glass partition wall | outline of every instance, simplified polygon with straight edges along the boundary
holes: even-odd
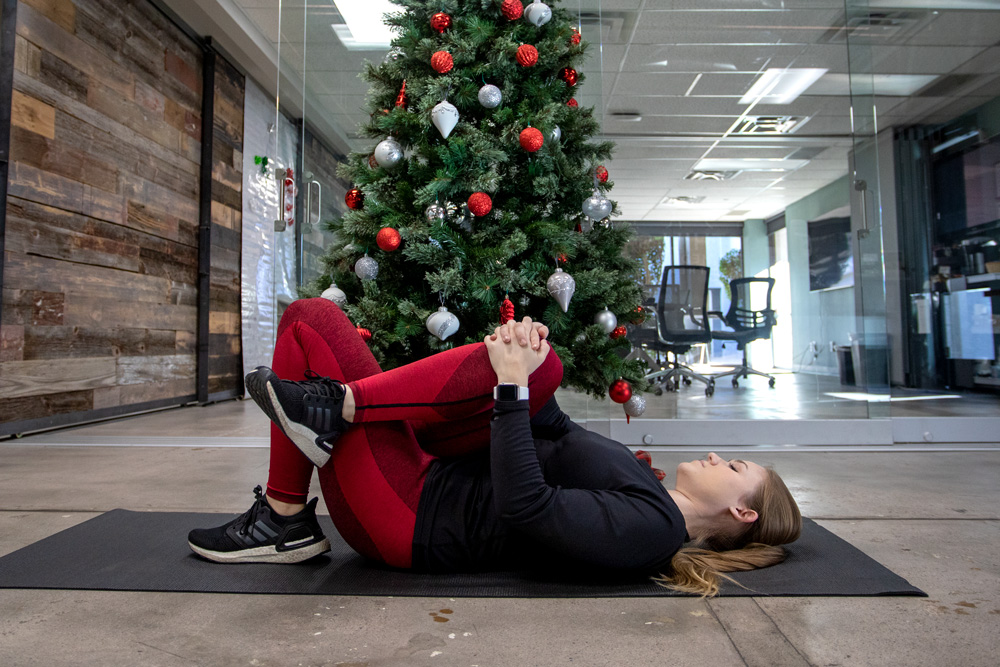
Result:
[[[619,405],[560,389],[559,400],[573,418],[627,443],[641,446],[753,444],[859,445],[942,441],[950,429],[927,422],[928,418],[962,416],[959,439],[975,440],[1000,423],[998,348],[1000,205],[1000,82],[1000,10],[985,0],[684,0],[654,7],[625,0],[562,2],[562,6],[578,14],[582,36],[592,44],[579,103],[594,107],[606,137],[619,146],[609,168],[621,216],[613,224],[630,224],[638,235],[629,247],[652,307],[664,266],[693,263],[710,267],[710,328],[718,337],[675,356],[654,350],[655,322],[633,327],[634,355],[647,358],[652,370],[677,362],[719,379],[711,397],[697,383],[646,395],[647,413],[627,424]],[[348,152],[372,147],[356,135],[368,86],[357,77],[365,59],[380,61],[387,49],[351,43],[333,0],[280,1],[280,87],[276,106],[275,175],[284,184],[284,227],[275,232],[282,259],[274,269],[278,307],[296,297],[296,287],[323,271],[318,260],[331,240],[319,223],[340,214],[348,185],[335,176],[336,165]],[[726,338],[732,279],[772,278],[769,333],[744,345]],[[766,378],[723,376],[744,363],[744,346],[748,365],[774,377],[773,389]]]

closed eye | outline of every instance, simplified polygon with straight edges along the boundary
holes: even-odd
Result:
[[[729,467],[734,471],[738,472],[737,468],[736,467],[733,462],[729,462]]]

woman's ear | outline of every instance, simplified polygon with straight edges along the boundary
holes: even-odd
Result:
[[[735,520],[742,523],[752,523],[757,520],[758,514],[755,510],[733,506],[728,509]]]

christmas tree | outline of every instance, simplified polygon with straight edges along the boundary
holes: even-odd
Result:
[[[627,225],[611,223],[614,203],[603,197],[613,185],[601,163],[610,157],[614,144],[588,142],[600,128],[591,109],[579,107],[573,97],[585,79],[577,70],[588,49],[567,11],[538,2],[524,6],[517,0],[392,0],[404,10],[385,17],[397,29],[392,48],[380,64],[367,63],[362,75],[371,85],[367,103],[371,119],[360,131],[372,140],[373,152],[351,154],[338,173],[354,185],[346,199],[349,209],[342,219],[326,223],[337,240],[323,258],[330,274],[302,290],[303,297],[322,294],[337,301],[362,332],[384,370],[453,346],[480,341],[505,319],[527,315],[550,326],[550,342],[564,364],[564,384],[602,398],[607,391],[620,403],[628,398],[628,385],[645,388],[641,362],[623,360],[629,348],[623,324],[642,321],[641,293],[634,276],[636,265],[621,252],[632,234]]]

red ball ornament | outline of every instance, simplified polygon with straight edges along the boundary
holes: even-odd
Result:
[[[529,126],[520,133],[519,140],[521,147],[528,152],[536,152],[543,146],[543,136],[540,130]]]
[[[632,389],[628,382],[622,379],[619,379],[612,384],[609,389],[609,396],[614,402],[622,404],[628,401],[632,395]]]
[[[571,98],[566,104],[570,107],[574,107],[574,108],[578,107],[578,103],[576,100]]]
[[[538,59],[538,51],[533,45],[523,44],[517,48],[516,58],[519,64],[523,66],[528,67],[535,65]]]
[[[401,239],[400,233],[395,229],[391,227],[385,227],[380,230],[376,237],[376,242],[379,248],[387,252],[395,251],[400,245]]]
[[[487,215],[492,209],[492,200],[486,193],[480,192],[476,192],[471,195],[467,202],[469,208],[472,213],[479,217]]]
[[[506,297],[500,308],[500,324],[502,325],[513,319],[514,319],[514,304]]]
[[[573,33],[570,39],[570,45],[579,45],[581,41],[581,34],[577,28],[572,28]]]
[[[630,319],[631,323],[638,325],[643,323],[646,319],[647,315],[647,311],[644,307],[640,305],[633,310],[630,315]]]
[[[451,55],[446,51],[436,51],[431,58],[431,65],[434,70],[442,74],[449,72],[453,67],[453,60]]]
[[[561,69],[559,73],[559,78],[566,82],[569,86],[573,86],[577,83],[578,75],[577,71],[572,68],[566,67]]]
[[[362,191],[356,188],[353,188],[346,193],[345,198],[345,202],[348,207],[353,210],[358,210],[362,208],[364,199]]]
[[[622,325],[618,326],[609,334],[611,339],[618,339],[623,337],[627,335],[627,331],[625,326]]]
[[[504,0],[501,6],[501,11],[506,18],[510,20],[518,20],[523,14],[523,6],[520,0]]]
[[[433,29],[442,34],[451,24],[451,17],[447,14],[443,12],[438,12],[433,15],[430,20],[430,24]]]
[[[363,340],[366,343],[370,341],[372,337],[370,330],[360,327],[356,327],[357,332]]]
[[[595,170],[595,174],[597,179],[600,183],[606,183],[608,179],[609,175],[608,171],[603,165],[599,165]]]

